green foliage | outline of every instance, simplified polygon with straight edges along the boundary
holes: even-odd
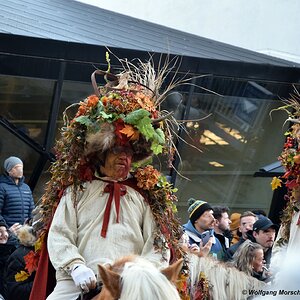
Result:
[[[87,127],[92,126],[93,124],[93,123],[89,117],[87,116],[80,116],[76,118],[75,117],[75,121],[86,126]]]
[[[149,118],[150,114],[147,110],[143,109],[139,109],[129,113],[124,119],[124,122],[133,125],[138,125],[142,118],[148,117],[150,121],[151,119]]]

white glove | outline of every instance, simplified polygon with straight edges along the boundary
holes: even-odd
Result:
[[[88,292],[90,288],[91,289],[95,288],[96,286],[96,278],[94,272],[89,268],[82,264],[77,264],[73,266],[71,273],[72,278],[76,286],[80,288],[85,292]]]

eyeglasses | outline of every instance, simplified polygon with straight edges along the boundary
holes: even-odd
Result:
[[[131,155],[132,157],[133,153],[133,150],[131,148],[127,147],[119,146],[115,146],[117,147],[113,147],[112,150],[111,150],[113,154],[117,154],[124,153],[127,155]]]

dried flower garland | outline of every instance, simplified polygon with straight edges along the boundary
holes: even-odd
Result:
[[[286,105],[279,108],[276,110],[283,110],[287,112],[289,117],[287,121],[294,123],[289,130],[285,133],[286,139],[282,152],[278,158],[285,169],[285,174],[279,177],[274,177],[271,182],[272,190],[282,186],[283,183],[286,187],[288,192],[285,196],[287,203],[282,215],[281,220],[282,234],[281,239],[277,242],[280,244],[287,243],[289,239],[291,221],[294,214],[300,210],[300,103],[299,105],[300,95],[296,89],[295,94],[289,99],[284,101]],[[297,225],[300,225],[300,220],[298,220]]]

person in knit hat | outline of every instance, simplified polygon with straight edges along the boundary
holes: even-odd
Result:
[[[189,242],[191,246],[195,244],[201,248],[210,240],[212,243],[210,254],[214,257],[220,260],[223,260],[225,254],[223,250],[222,246],[220,242],[214,235],[214,229],[215,219],[213,215],[213,210],[209,203],[202,200],[197,200],[191,197],[188,201],[189,208],[188,206],[189,221],[185,224],[183,226],[185,232],[189,237]]]
[[[0,214],[4,219],[8,226],[10,231],[14,233],[19,229],[26,219],[31,218],[32,211],[34,208],[34,202],[33,198],[32,193],[29,186],[24,182],[23,169],[23,163],[21,159],[15,156],[11,156],[4,160],[4,165],[5,174],[0,176]]]

